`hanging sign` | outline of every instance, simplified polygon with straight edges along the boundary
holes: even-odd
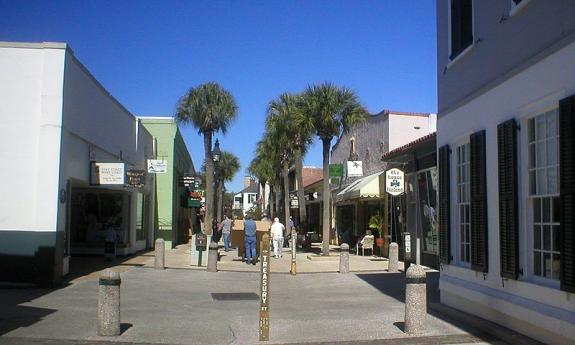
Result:
[[[404,193],[404,183],[405,181],[404,176],[404,172],[396,168],[394,168],[386,171],[386,192],[391,195],[396,196]]]
[[[343,168],[343,164],[329,164],[329,177],[342,177],[343,175],[344,170]]]
[[[359,177],[363,176],[362,161],[347,161],[347,176],[350,177]]]
[[[127,180],[126,182],[128,186],[135,188],[140,188],[144,187],[145,183],[146,171],[144,170],[127,170],[126,173]]]
[[[90,185],[125,185],[125,163],[110,163],[90,162]]]
[[[149,173],[167,173],[167,160],[155,160],[149,159],[151,160],[147,160],[148,172]]]

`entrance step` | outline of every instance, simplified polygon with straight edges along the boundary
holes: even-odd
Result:
[[[308,255],[307,258],[308,259],[312,261],[334,261],[339,260],[339,255],[330,255],[326,256],[317,254],[310,254],[312,255]]]

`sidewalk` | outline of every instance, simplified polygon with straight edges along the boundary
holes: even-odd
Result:
[[[311,260],[308,257],[320,251],[320,244],[314,244],[310,252],[298,250],[296,257],[297,273],[315,273],[338,272],[339,268],[339,246],[330,246],[330,257],[325,260],[322,258]],[[247,265],[238,257],[236,248],[225,253],[223,246],[219,247],[220,260],[218,263],[218,270],[225,271],[248,272],[259,272],[259,265]],[[381,272],[386,271],[388,267],[388,263],[387,259],[373,256],[360,256],[350,253],[350,270],[353,272]],[[190,265],[191,261],[190,256],[190,244],[182,244],[171,250],[165,252],[165,263],[167,268],[190,269],[205,269],[205,267],[199,267]],[[289,273],[291,265],[291,252],[289,248],[283,248],[282,253],[282,257],[278,259],[271,257],[272,263],[271,270],[275,273]],[[154,267],[153,256],[142,262],[148,267]],[[403,269],[403,265],[400,261],[399,269]],[[203,255],[208,255],[205,251]]]
[[[0,345],[15,344],[31,345],[76,344],[230,344],[258,344],[259,272],[249,272],[260,268],[235,260],[234,253],[223,256],[219,267],[222,271],[213,274],[189,265],[189,247],[185,245],[166,252],[167,270],[153,269],[153,252],[146,252],[137,256],[116,260],[114,268],[121,272],[121,310],[122,334],[117,337],[97,337],[98,264],[93,272],[70,279],[68,285],[59,289],[0,289]],[[298,254],[298,272],[313,273],[289,276],[289,254],[286,249],[283,259],[271,259],[270,292],[270,340],[264,344],[364,344],[505,344],[505,342],[478,330],[482,324],[469,318],[461,319],[463,314],[456,312],[439,312],[431,306],[438,304],[438,272],[431,270],[427,273],[427,294],[428,306],[427,329],[423,336],[411,337],[403,333],[405,284],[403,273],[386,273],[387,261],[374,258],[350,255],[352,274],[336,274],[338,261],[311,261],[305,253]],[[89,271],[89,260],[82,267]]]

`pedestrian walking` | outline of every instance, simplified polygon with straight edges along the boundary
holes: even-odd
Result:
[[[230,247],[230,239],[232,224],[232,220],[227,217],[229,216],[225,215],[224,214],[224,219],[221,224],[221,231],[223,236],[225,253],[226,252],[228,252]]]
[[[271,234],[273,242],[273,249],[275,258],[280,258],[282,255],[282,249],[284,241],[284,233],[285,227],[280,221],[279,223],[279,218],[275,217],[273,223],[271,227]]]
[[[255,265],[257,261],[256,250],[256,225],[255,221],[251,219],[251,216],[247,215],[244,224],[244,229],[245,235],[244,239],[245,243],[245,247],[246,263]]]

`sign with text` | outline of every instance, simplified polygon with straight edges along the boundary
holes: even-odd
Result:
[[[260,246],[261,250],[261,271],[260,306],[260,310],[259,314],[260,318],[259,325],[259,341],[269,341],[269,294],[270,252],[270,239],[267,233],[263,235]]]
[[[151,159],[147,161],[148,171],[148,173],[167,173],[167,160],[157,160]]]
[[[145,185],[146,171],[144,170],[128,170],[126,173],[127,180],[126,182],[128,186],[135,188],[143,188]]]
[[[391,195],[395,196],[403,194],[405,190],[404,187],[405,178],[404,177],[404,172],[396,168],[394,168],[386,171],[386,192]]]
[[[125,163],[110,163],[90,162],[90,185],[125,185]]]
[[[193,189],[200,189],[202,182],[201,177],[192,175],[184,175],[179,178],[179,184],[185,187],[190,187]]]
[[[343,164],[329,164],[329,177],[342,177],[344,172]]]
[[[359,177],[363,176],[362,161],[347,161],[347,176],[350,177]]]

